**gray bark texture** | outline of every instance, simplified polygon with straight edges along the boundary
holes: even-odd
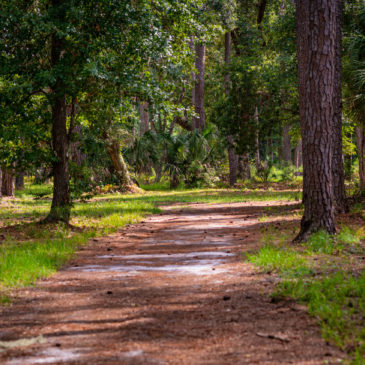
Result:
[[[335,112],[336,94],[336,87],[339,83],[334,79],[339,76],[336,72],[336,46],[338,19],[337,12],[338,0],[296,0],[298,63],[299,89],[299,103],[303,154],[303,192],[304,214],[301,221],[301,229],[294,241],[305,241],[313,232],[323,229],[333,235],[336,231],[334,217],[332,171],[333,149],[333,142],[332,131]]]

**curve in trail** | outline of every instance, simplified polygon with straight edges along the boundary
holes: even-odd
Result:
[[[242,253],[255,248],[260,224],[257,219],[265,203],[213,204],[191,204],[184,208],[178,205],[165,207],[163,214],[148,217],[143,223],[127,227],[122,231],[111,236],[93,240],[70,264],[51,278],[39,282],[36,287],[20,290],[18,302],[8,308],[3,308],[0,319],[0,344],[20,339],[39,339],[28,346],[5,349],[0,354],[0,362],[8,364],[230,364],[311,364],[336,363],[342,356],[340,352],[326,344],[320,337],[317,327],[307,314],[306,309],[291,302],[272,303],[269,297],[277,278],[259,272],[243,260]]]

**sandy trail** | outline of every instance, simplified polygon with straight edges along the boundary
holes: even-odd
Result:
[[[127,227],[117,234],[91,241],[68,266],[50,278],[39,282],[36,287],[19,290],[17,301],[9,307],[0,309],[0,341],[34,339],[35,344],[0,351],[0,363],[12,365],[41,364],[321,364],[335,364],[344,355],[321,339],[318,328],[303,307],[292,302],[272,303],[270,296],[276,281],[275,276],[263,274],[242,259],[244,253],[257,247],[257,237],[261,224],[257,219],[266,205],[279,205],[284,203],[257,202],[253,203],[176,205],[165,207],[162,214],[148,217],[143,223]]]

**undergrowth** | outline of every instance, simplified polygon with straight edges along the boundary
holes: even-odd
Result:
[[[343,227],[335,237],[323,232],[318,232],[312,235],[306,243],[297,246],[291,245],[287,235],[284,240],[271,232],[263,237],[264,246],[257,253],[248,255],[248,260],[268,272],[275,271],[282,279],[272,296],[277,300],[287,297],[306,304],[310,314],[318,319],[321,325],[323,337],[328,341],[332,342],[351,355],[351,364],[365,364],[365,275],[360,264],[355,260],[362,260],[365,250],[361,242],[365,237],[364,228],[355,229],[348,227]]]

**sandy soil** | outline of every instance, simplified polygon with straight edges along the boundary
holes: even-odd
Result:
[[[0,340],[3,345],[19,339],[27,339],[35,343],[0,351],[0,364],[7,364],[198,364],[334,364],[344,357],[342,353],[321,339],[318,327],[306,311],[305,307],[289,301],[274,303],[269,297],[278,279],[273,275],[263,274],[243,260],[243,255],[257,246],[259,232],[264,224],[257,221],[264,206],[285,204],[278,202],[257,202],[253,203],[176,205],[165,207],[162,214],[149,217],[140,224],[126,227],[123,231],[108,237],[92,240],[69,265],[50,278],[39,282],[32,288],[22,289],[17,292],[17,299],[10,307],[0,308]]]

